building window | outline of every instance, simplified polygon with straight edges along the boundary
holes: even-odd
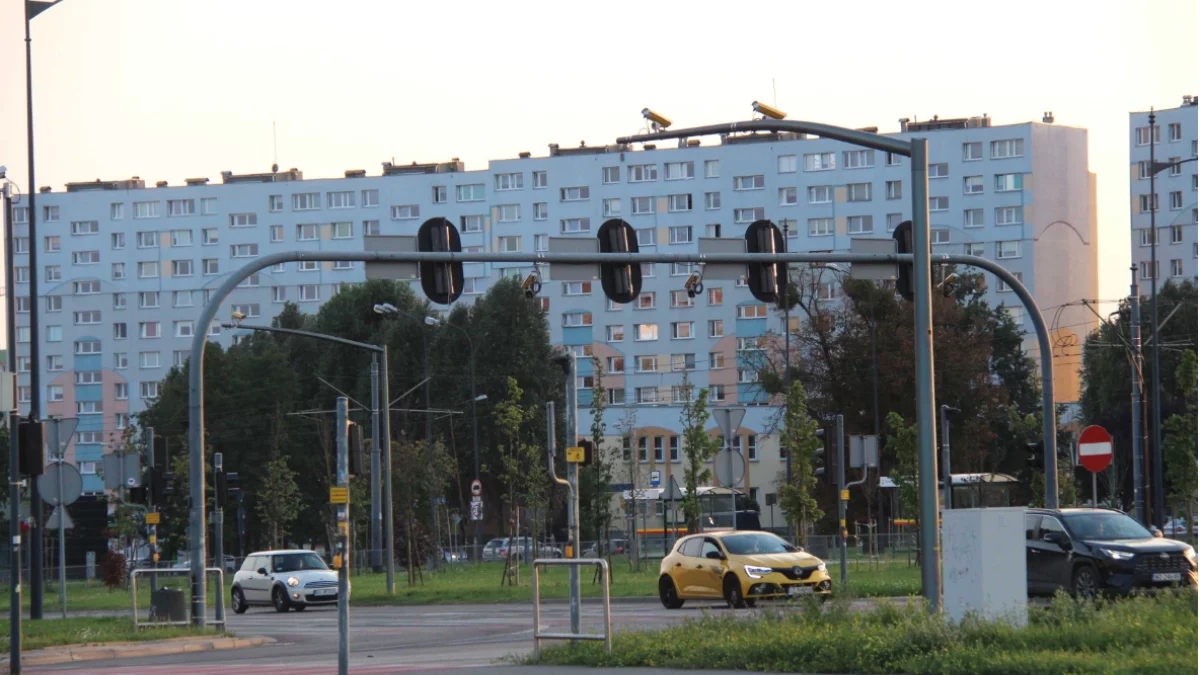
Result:
[[[690,308],[695,306],[695,298],[687,291],[679,290],[671,291],[671,306],[674,308]]]
[[[608,167],[602,167],[602,184],[615,184],[620,182],[620,167],[616,166],[612,166]]]
[[[1158,210],[1158,195],[1142,194],[1139,197],[1139,202],[1140,212],[1148,212],[1152,210]]]
[[[1008,292],[1013,292],[1013,288],[1002,279],[999,279],[997,286],[997,292],[1001,293]],[[1023,276],[1021,272],[1013,272],[1013,274],[1019,282],[1023,281]]]
[[[159,382],[156,381],[140,382],[140,394],[142,399],[156,399],[159,394]]]
[[[116,370],[122,370],[128,368],[128,357],[127,353],[113,353],[113,368]]]
[[[604,217],[619,217],[621,214],[621,198],[607,198],[602,201],[602,213]],[[538,220],[535,213],[535,220]]]
[[[998,159],[1020,157],[1024,155],[1024,139],[1006,139],[1006,140],[991,141],[991,159]]]
[[[708,320],[708,334],[710,338],[719,338],[724,336],[723,325],[723,320]]]
[[[653,213],[653,197],[632,197],[631,202],[632,209],[631,211],[633,215],[643,215]]]
[[[709,352],[709,370],[717,370],[725,368],[725,356],[723,352]]]
[[[832,236],[834,233],[834,220],[831,218],[814,218],[808,220],[808,232],[810,237]]]
[[[159,202],[155,201],[149,201],[145,202],[136,202],[133,204],[134,208],[134,218],[138,219],[155,218],[159,217]]]
[[[141,338],[146,339],[152,339],[161,337],[161,330],[159,322],[155,321],[150,322],[141,322],[139,325],[139,333]]]
[[[257,214],[253,213],[235,213],[229,215],[229,224],[231,228],[237,228],[252,227],[257,224]]]
[[[560,232],[564,234],[582,233],[590,231],[590,218],[572,218],[570,219],[564,219],[560,221]]]
[[[980,176],[966,176],[964,179],[964,194],[971,195],[984,193],[984,189],[983,176],[979,175]]]
[[[893,181],[887,181],[885,186],[886,190],[886,199],[891,200],[901,199],[903,195],[902,186],[902,181],[898,180]]]
[[[102,401],[76,401],[76,413],[80,415],[85,415],[102,414],[103,412]]]
[[[1168,126],[1168,134],[1169,142],[1176,142],[1182,140],[1182,131],[1180,123],[1170,123]]]
[[[190,216],[195,214],[195,203],[193,199],[182,199],[178,200],[168,200],[168,217]]]
[[[521,236],[507,236],[498,238],[498,250],[501,252],[521,252]]]
[[[102,384],[102,371],[77,371],[75,374],[75,379],[74,381],[76,385],[81,385]]]
[[[508,173],[506,174],[498,174],[494,176],[495,191],[500,191],[519,190],[523,189],[523,173]]]
[[[847,200],[850,202],[858,202],[871,201],[872,197],[872,183],[855,183],[847,185]]]
[[[624,339],[624,326],[620,325],[610,325],[606,327],[607,338],[607,342],[613,343],[618,342],[622,342]]]
[[[571,312],[563,314],[563,327],[586,327],[592,325],[592,314],[588,312]]]
[[[693,242],[692,230],[692,226],[676,226],[669,228],[670,244],[689,244]]]
[[[746,319],[767,318],[767,306],[764,304],[749,304],[747,305],[739,305],[737,309],[737,319]]]
[[[657,180],[658,172],[656,164],[647,164],[643,165],[630,165],[628,168],[628,181],[632,183],[641,182],[648,182]]]
[[[684,162],[670,162],[665,164],[665,180],[685,180],[694,178],[694,163],[690,161]]]
[[[320,209],[321,200],[319,191],[310,193],[300,193],[292,195],[292,211],[301,211],[316,210]]]
[[[636,325],[636,341],[656,341],[658,338],[658,324],[640,324]]]
[[[875,150],[866,149],[864,150],[859,150],[843,151],[843,169],[869,168],[875,166]]]
[[[1183,259],[1172,259],[1170,262],[1171,277],[1182,277],[1184,273],[1183,264]]]
[[[750,176],[738,176],[734,178],[734,190],[738,191],[759,190],[763,189],[765,184],[763,175],[752,175]]]
[[[327,193],[327,201],[330,209],[341,209],[354,208],[355,204],[354,195],[354,191],[332,191]],[[441,188],[443,197],[441,201],[445,202],[445,187]],[[435,187],[435,202],[439,201],[436,197],[438,188]]]
[[[193,241],[193,234],[191,230],[175,230],[170,232],[171,242],[171,247],[180,247],[191,246]]]
[[[1170,234],[1170,244],[1178,244],[1183,242],[1183,225],[1173,225],[1169,228]]]
[[[176,260],[172,262],[172,275],[176,277],[192,276],[194,272],[193,269],[193,260]]]
[[[1153,266],[1151,265],[1150,261],[1140,262],[1140,277],[1144,280],[1148,280],[1157,277],[1158,267],[1157,260]],[[1152,269],[1154,273],[1152,276]]]
[[[754,207],[752,208],[742,208],[734,209],[734,219],[735,223],[752,223],[765,217],[765,209],[761,207]]]
[[[797,187],[785,187],[778,190],[780,206],[792,206],[798,204]]]
[[[63,357],[60,355],[51,355],[47,357],[47,370],[54,372],[63,371]]]
[[[998,241],[996,244],[996,255],[997,259],[1009,259],[1021,257],[1020,241]]]
[[[29,254],[29,237],[14,237],[14,254]]]
[[[215,228],[206,228],[201,230],[202,236],[202,245],[215,245],[219,243],[219,230]]]
[[[306,260],[297,262],[297,271],[302,272],[315,272],[319,271],[320,267],[319,261],[311,260]]]
[[[797,171],[797,159],[796,155],[782,155],[778,157],[778,173],[793,173]]]
[[[812,153],[804,155],[805,165],[805,171],[820,171],[836,169],[836,164],[835,153],[830,152],[824,153]]]
[[[964,252],[967,255],[982,257],[985,255],[985,247],[984,243],[979,242],[965,243]]]
[[[641,373],[650,372],[655,372],[658,370],[657,361],[657,356],[651,355],[644,355],[642,356],[638,356],[636,362],[636,370]]]
[[[1183,208],[1183,199],[1181,191],[1173,191],[1169,193],[1169,208],[1172,210],[1179,210]]]
[[[640,310],[651,310],[656,308],[656,295],[654,291],[641,292],[635,301],[635,309]]]
[[[963,221],[964,228],[976,228],[985,226],[984,215],[984,211],[981,207],[976,209],[968,209],[964,210]]]
[[[268,198],[268,208],[269,212],[282,212],[284,208],[284,203],[282,195],[270,195]]]
[[[948,169],[948,163],[932,163],[928,165],[929,171],[927,176],[931,179],[947,178],[949,174]]]
[[[949,209],[949,198],[944,196],[929,197],[929,207],[931,212],[946,211]]]
[[[159,261],[144,261],[138,263],[138,278],[155,278],[159,277]]]
[[[407,220],[418,219],[420,216],[420,210],[419,205],[393,205],[391,208],[391,220]]]
[[[83,265],[98,264],[100,259],[99,251],[79,251],[72,253],[72,260],[74,265]]]
[[[757,370],[738,368],[738,383],[753,383],[758,381],[758,374]]]
[[[532,171],[533,183],[533,189],[543,189],[547,187],[548,183],[547,171]]]
[[[101,343],[97,340],[83,340],[74,343],[74,353],[78,355],[91,354],[97,354],[101,353]],[[27,327],[22,327],[26,329],[26,334],[24,342],[28,342],[28,331]],[[20,337],[21,328],[18,328],[18,337]],[[61,333],[61,326],[58,331]]]
[[[1016,206],[1014,207],[997,207],[995,210],[995,223],[998,226],[1011,225],[1018,225],[1023,223],[1023,216],[1024,208]]]
[[[218,275],[219,271],[218,259],[202,259],[202,271],[203,275],[208,276]]]
[[[497,222],[516,222],[520,220],[520,204],[507,204],[505,205],[500,205],[496,207],[497,215]]]
[[[365,189],[361,191],[362,205],[364,207],[377,207],[379,204],[379,193],[377,189]]]
[[[367,236],[379,235],[381,234],[380,221],[376,220],[365,220],[363,223],[363,234]]]
[[[299,301],[319,301],[319,286],[315,284],[299,285]]]
[[[124,219],[124,203],[110,203],[110,220],[120,220]]]
[[[1023,174],[1015,173],[1009,174],[996,174],[994,178],[994,188],[996,192],[1019,191],[1023,189]]]
[[[982,142],[966,142],[962,144],[963,152],[963,161],[974,161],[983,159]]]
[[[707,192],[705,195],[705,206],[706,210],[716,210],[721,208],[721,196],[720,192]]]
[[[808,188],[808,204],[814,204],[831,203],[833,199],[833,190],[832,186],[813,186]]]
[[[98,234],[99,230],[98,223],[97,221],[76,221],[71,223],[71,234],[74,236],[93,235]]]
[[[668,212],[686,212],[692,209],[692,194],[668,195]]]
[[[160,367],[160,352],[139,352],[139,367],[145,369]]]
[[[160,299],[159,292],[155,291],[148,292],[138,292],[139,304],[139,308],[144,309],[149,309],[158,308],[160,305]]]
[[[939,228],[939,229],[931,229],[931,244],[937,245],[938,244],[947,244],[951,243],[950,230],[948,229]]]
[[[873,232],[873,217],[869,215],[864,216],[851,216],[847,218],[848,234],[869,234]]]

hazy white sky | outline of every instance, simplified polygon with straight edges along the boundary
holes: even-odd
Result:
[[[337,176],[354,167],[377,173],[383,160],[433,162],[459,156],[472,169],[525,150],[545,156],[548,144],[604,143],[642,128],[640,109],[653,106],[682,126],[748,119],[751,100],[771,101],[774,78],[778,105],[793,118],[895,132],[899,117],[991,115],[995,124],[1037,120],[1049,109],[1061,124],[1089,128],[1091,169],[1098,174],[1102,298],[1127,294],[1129,249],[1128,111],[1179,106],[1182,94],[1199,94],[1196,0],[1085,1],[1011,0],[1001,3],[855,1],[722,3],[684,2],[440,2],[260,0],[65,0],[33,21],[37,183],[62,190],[63,182],[135,176],[177,184],[187,177],[268,170],[273,160],[272,121],[277,124],[278,164],[302,169],[307,177]],[[0,6],[0,159],[23,189],[27,186],[22,1],[5,0]]]

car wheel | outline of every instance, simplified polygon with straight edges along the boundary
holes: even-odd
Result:
[[[745,607],[746,603],[744,599],[740,580],[733,574],[725,576],[724,587],[724,598],[731,609],[740,609]]]
[[[1098,590],[1098,577],[1095,568],[1090,565],[1082,565],[1075,570],[1072,581],[1072,595],[1079,599],[1093,599],[1097,596]]]
[[[674,582],[667,574],[660,578],[659,589],[660,601],[665,608],[672,610],[681,608],[685,602],[679,598]]]
[[[291,605],[286,593],[283,588],[276,586],[272,592],[272,603],[276,611],[280,613],[286,613],[289,609]]]
[[[293,605],[293,607],[296,611],[300,612],[305,610],[307,606],[304,604],[297,604]]]
[[[233,588],[231,594],[231,602],[233,611],[237,614],[242,614],[246,612],[248,608],[245,600],[243,592],[240,588]]]
[[[744,600],[746,607],[750,608],[754,608],[756,605],[756,599],[750,599],[748,598]]]

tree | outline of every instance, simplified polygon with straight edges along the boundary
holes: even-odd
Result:
[[[815,495],[818,479],[813,473],[814,469],[815,452],[822,444],[815,434],[819,424],[809,416],[804,388],[801,383],[795,382],[788,393],[783,430],[780,440],[781,447],[792,459],[793,476],[790,485],[786,481],[786,475],[781,477],[779,504],[790,524],[796,527],[802,538],[807,532],[807,525],[822,518],[825,514],[818,506]]]
[[[493,423],[504,442],[499,448],[500,456],[501,477],[506,487],[503,499],[510,508],[509,529],[510,544],[502,583],[513,585],[519,584],[519,570],[515,561],[522,553],[515,544],[519,535],[517,513],[527,492],[531,471],[529,446],[521,441],[522,428],[532,419],[532,413],[520,403],[524,393],[514,378],[508,377],[507,396],[496,405],[493,414]]]
[[[706,428],[710,415],[708,408],[708,389],[702,388],[694,395],[685,372],[683,386],[686,391],[686,400],[682,406],[680,419],[683,429],[682,435],[683,451],[687,464],[684,470],[686,492],[682,501],[682,506],[689,533],[700,532],[702,510],[697,488],[711,479],[711,471],[704,465],[718,450],[718,441],[708,435]]]
[[[272,547],[277,548],[283,546],[287,528],[298,516],[301,504],[299,490],[296,484],[296,474],[288,465],[287,456],[279,456],[269,462],[266,468],[267,481],[260,489],[258,503],[258,513],[270,530]]]
[[[1198,487],[1197,482],[1198,467],[1197,456],[1197,359],[1196,352],[1189,350],[1182,355],[1175,376],[1179,389],[1179,396],[1185,400],[1187,407],[1187,414],[1175,414],[1164,423],[1163,454],[1165,477],[1172,487],[1171,499],[1184,504],[1186,532],[1191,532],[1195,517]]]
[[[626,514],[629,518],[628,533],[631,554],[629,560],[631,571],[639,571],[641,563],[641,541],[638,533],[642,491],[641,480],[641,457],[634,454],[641,451],[634,448],[639,445],[637,434],[637,413],[635,408],[628,408],[617,425],[622,437],[622,455],[626,462],[626,475],[630,488],[628,492],[629,496],[626,506]]]
[[[918,469],[918,432],[915,424],[908,424],[898,413],[892,412],[887,415],[886,425],[889,431],[885,446],[893,465],[893,479],[897,486],[901,509],[906,518],[919,521]]]
[[[610,489],[613,477],[614,459],[604,442],[606,426],[604,420],[607,398],[607,390],[603,383],[604,372],[601,360],[593,356],[593,384],[590,408],[592,418],[590,430],[594,452],[593,463],[580,473],[580,496],[587,495],[586,500],[581,498],[581,507],[584,503],[589,507],[584,512],[589,514],[583,536],[594,538],[597,542],[597,552],[607,553],[607,534],[612,521]]]

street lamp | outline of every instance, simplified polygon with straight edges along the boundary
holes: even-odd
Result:
[[[433,447],[432,434],[430,349],[427,333],[422,329],[422,336],[424,360],[424,387],[426,430],[425,436],[428,464],[433,467]],[[438,568],[440,554],[440,537],[437,513],[437,490],[436,481],[430,481],[429,492],[433,538],[435,550],[430,563],[431,572]],[[423,326],[431,324],[389,303],[374,304],[373,311],[383,316],[404,316]],[[392,497],[390,470],[387,476],[389,501]],[[387,413],[390,417],[390,403],[387,403]]]
[[[1197,161],[1195,157],[1172,162],[1156,162],[1155,151],[1156,114],[1151,110],[1149,115],[1150,135],[1150,154],[1149,175],[1151,183],[1150,189],[1151,269],[1151,325],[1153,332],[1151,336],[1153,353],[1151,394],[1152,400],[1152,413],[1154,428],[1154,442],[1151,455],[1154,499],[1152,523],[1162,523],[1165,510],[1163,490],[1163,461],[1161,445],[1160,349],[1157,295],[1158,275],[1157,247],[1158,235],[1156,224],[1156,215],[1158,208],[1156,188],[1156,175],[1161,171],[1187,163]]]
[[[470,349],[470,366],[472,409],[474,480],[480,480],[480,462],[477,409],[477,402],[486,399],[486,395],[476,395],[476,355],[473,341],[467,330],[431,316],[427,316],[424,320],[425,324],[432,327],[445,326],[457,330],[467,339]],[[481,535],[482,518],[475,521],[475,534],[474,549],[476,560],[478,558]]]

